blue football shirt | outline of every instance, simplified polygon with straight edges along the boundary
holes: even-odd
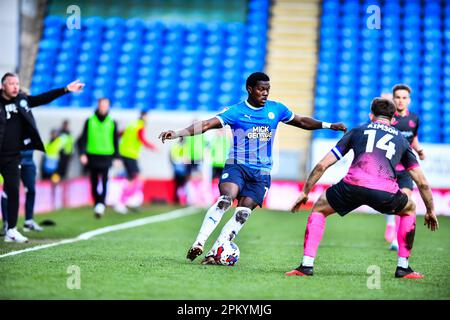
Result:
[[[219,119],[223,126],[228,125],[231,127],[233,135],[233,143],[226,163],[243,164],[251,168],[266,171],[270,171],[272,167],[272,149],[276,130],[279,122],[289,123],[296,115],[287,107],[281,103],[268,100],[264,107],[257,108],[252,106],[246,101],[244,101],[226,108],[216,116]]]

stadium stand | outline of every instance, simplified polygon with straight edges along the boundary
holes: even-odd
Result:
[[[212,1],[200,10],[201,1],[189,2],[191,14],[186,14],[186,2],[178,0],[167,1],[165,7],[156,1],[135,1],[132,12],[125,7],[125,2],[97,2],[94,6],[86,4],[82,12],[81,30],[66,28],[66,12],[60,10],[67,7],[66,3],[53,1],[49,5],[45,19],[32,81],[31,92],[42,92],[48,88],[61,86],[76,78],[87,84],[82,94],[65,96],[51,104],[55,106],[92,107],[99,97],[110,97],[113,107],[163,110],[204,111],[216,111],[225,105],[238,102],[245,94],[242,83],[251,72],[264,69],[270,4],[268,0],[235,1]],[[94,15],[101,12],[103,16]]]
[[[266,69],[271,79],[271,99],[283,102],[295,112],[305,116],[311,116],[314,108],[314,84],[316,75],[317,57],[317,48],[320,5],[320,0],[312,0],[307,2],[294,0],[277,0],[271,7],[271,13],[268,48],[266,63]],[[277,132],[282,150],[298,151],[293,157],[297,158],[305,156],[310,142],[311,133],[291,126],[279,126]]]
[[[367,121],[367,109],[372,98],[384,92],[390,92],[393,85],[400,82],[408,84],[413,90],[411,110],[419,115],[421,122],[418,139],[423,142],[436,143],[450,143],[450,128],[447,124],[450,119],[450,3],[444,1],[396,0],[383,1],[333,0],[324,0],[322,6],[320,32],[319,55],[315,93],[316,98],[314,115],[318,118],[328,118],[334,115],[333,121],[345,121],[350,128]],[[378,5],[381,9],[381,29],[370,29],[365,25],[370,14],[366,10],[370,5]],[[323,130],[314,132],[314,136],[324,138],[336,138],[338,133]]]

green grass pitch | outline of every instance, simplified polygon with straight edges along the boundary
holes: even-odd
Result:
[[[425,299],[450,299],[450,217],[439,217],[440,229],[433,233],[423,227],[423,216],[418,217],[416,238],[410,263],[415,270],[424,274],[426,279],[418,280],[395,279],[396,253],[390,251],[383,237],[385,222],[384,216],[353,213],[343,218],[335,215],[328,218],[324,238],[319,248],[314,277],[285,277],[284,273],[297,266],[301,258],[304,232],[308,213],[304,211],[298,214],[258,209],[253,214],[236,239],[241,251],[240,261],[233,267],[199,265],[201,258],[191,262],[185,258],[187,250],[193,241],[204,217],[204,210],[200,210],[197,214],[96,236],[91,239],[7,257],[0,258],[0,299],[193,299]],[[8,244],[0,241],[0,254],[38,245],[75,237],[84,232],[144,217],[168,212],[176,208],[165,206],[149,206],[140,212],[121,216],[108,210],[103,219],[95,220],[89,208],[62,210],[54,213],[37,216],[36,220],[53,219],[57,226],[47,227],[43,233],[27,233],[31,240],[30,244]],[[378,266],[381,273],[379,289],[369,289],[367,284],[373,274],[366,272],[370,266]],[[67,270],[71,266],[76,266],[80,272],[80,289],[69,289],[67,284],[74,275]],[[208,248],[232,213],[230,209],[207,243]]]

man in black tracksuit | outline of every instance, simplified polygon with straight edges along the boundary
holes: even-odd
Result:
[[[0,89],[0,173],[4,179],[3,192],[7,199],[8,221],[8,229],[5,236],[5,242],[25,242],[29,240],[20,234],[16,228],[18,216],[19,202],[19,198],[21,150],[38,150],[45,151],[44,146],[39,134],[35,121],[31,112],[31,108],[41,105],[47,104],[59,97],[69,92],[81,91],[84,85],[76,81],[63,88],[52,90],[36,96],[31,96],[19,91],[19,79],[17,75],[11,73],[7,73],[1,78],[2,89]]]

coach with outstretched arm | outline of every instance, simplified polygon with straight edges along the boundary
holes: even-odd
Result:
[[[30,149],[45,151],[44,146],[40,137],[35,121],[31,112],[31,108],[41,105],[47,104],[69,92],[77,92],[82,90],[84,84],[77,81],[71,83],[63,88],[55,89],[35,96],[31,96],[19,91],[19,79],[17,75],[11,73],[7,73],[1,78],[2,89],[0,89],[0,173],[4,179],[3,191],[7,198],[8,202],[8,229],[4,238],[5,242],[28,242],[27,238],[23,236],[17,231],[16,227],[18,216],[19,202],[19,198],[21,150],[32,150]]]

